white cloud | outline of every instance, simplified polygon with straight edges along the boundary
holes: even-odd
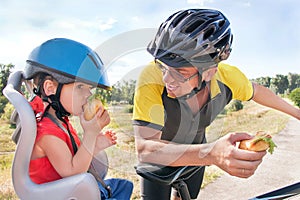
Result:
[[[138,16],[135,16],[131,18],[134,22],[140,22],[141,20],[142,19]]]
[[[246,7],[251,7],[251,3],[249,2],[245,2],[243,5]]]
[[[73,1],[72,5],[68,0],[56,0],[48,1],[30,0],[26,1],[14,0],[1,0],[0,11],[0,63],[12,63],[22,67],[29,54],[34,47],[51,38],[58,37],[64,37],[76,40],[89,46],[95,48],[121,33],[143,28],[156,28],[169,16],[176,11],[184,8],[207,6],[222,10],[231,21],[234,35],[234,48],[230,63],[239,67],[246,66],[247,73],[261,71],[256,66],[285,66],[284,71],[299,71],[295,63],[299,63],[299,33],[299,1],[293,0],[287,4],[283,1],[261,0],[244,0],[240,1],[230,0],[223,1],[207,0],[197,0],[175,1],[170,4],[169,0],[153,1],[126,0],[122,1],[114,0],[105,2],[97,0],[83,0]],[[128,59],[119,61],[112,70],[115,75],[137,65]],[[120,46],[128,46],[128,40],[123,40],[119,45],[113,46],[112,51],[116,53]],[[133,60],[141,61],[140,56],[134,56]],[[271,12],[266,12],[272,3]],[[272,27],[272,35],[267,27]],[[256,42],[249,43],[249,38]],[[149,39],[142,35],[148,43]],[[275,41],[276,49],[272,45]],[[254,60],[258,63],[250,62]]]
[[[105,31],[113,28],[113,26],[117,21],[116,19],[112,18],[110,18],[106,21],[105,21],[101,19],[96,19],[93,21],[89,19],[90,20],[83,20],[77,19],[73,18],[75,19],[60,20],[56,20],[50,25],[54,27],[52,28],[56,28],[64,30],[77,30],[87,29],[92,30]]]
[[[118,58],[112,63],[111,63],[107,66],[108,71],[107,71],[109,79],[111,84],[115,84],[117,81],[121,81],[123,79],[136,79],[140,70],[136,70],[134,69],[139,69],[146,64],[148,64],[154,58],[145,50],[140,50],[138,51],[130,52],[127,54],[123,55]]]
[[[60,20],[58,21],[54,21],[52,24],[52,26],[57,28],[60,29],[75,29],[76,27],[79,28],[77,23],[70,21],[66,20],[62,21],[64,20]]]
[[[108,21],[104,22],[101,20],[100,19],[100,24],[98,26],[101,31],[103,31],[107,30],[112,29],[113,25],[117,22],[117,20],[113,18],[109,18]]]
[[[208,3],[212,3],[215,1],[213,0],[187,0],[187,4],[198,4],[196,5],[205,6],[203,5],[207,2]]]

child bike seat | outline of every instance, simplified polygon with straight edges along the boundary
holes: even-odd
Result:
[[[29,167],[30,159],[36,136],[36,118],[32,109],[32,108],[26,98],[20,93],[23,80],[23,71],[16,71],[10,75],[7,85],[2,92],[8,100],[12,103],[18,113],[19,123],[20,123],[18,129],[20,132],[17,145],[12,166],[12,180],[15,191],[19,198],[23,200],[67,200],[101,200],[100,193],[96,180],[91,173],[84,173],[68,177],[55,181],[43,184],[36,184],[32,182],[29,176]],[[106,154],[101,155],[107,163],[107,159]]]

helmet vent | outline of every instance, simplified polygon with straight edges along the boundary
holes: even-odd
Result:
[[[99,67],[98,64],[95,60],[92,55],[88,54],[88,56],[96,67],[99,69],[100,69],[100,65]]]
[[[203,38],[203,40],[207,40],[210,36],[212,36],[215,31],[216,30],[214,26],[210,26],[205,32]]]
[[[203,20],[198,20],[194,22],[190,25],[189,25],[185,31],[185,33],[191,33],[192,32],[200,26],[206,21]]]
[[[214,65],[228,57],[231,49],[232,37],[229,20],[218,10],[206,9],[187,9],[175,13],[169,17],[166,21],[162,23],[153,41],[148,45],[147,49],[155,58],[160,60],[169,66],[175,67],[192,66],[197,67],[200,71],[210,66]],[[178,55],[175,59],[171,59],[175,56],[170,56],[170,52]]]
[[[175,27],[190,13],[188,12],[184,12],[182,13],[178,16],[176,16],[172,23],[173,26]]]
[[[220,22],[219,20],[219,27],[223,27],[225,23],[225,20],[221,20]]]
[[[225,47],[229,40],[230,35],[227,35],[220,40],[214,45],[216,48],[220,48]]]
[[[168,42],[170,38],[169,37],[169,33],[165,33],[164,37],[161,39],[163,40],[162,43],[163,44],[162,47],[166,47],[168,44]]]
[[[212,13],[208,13],[206,16],[212,19],[217,18],[219,15],[220,14]]]
[[[210,45],[206,44],[205,44],[201,47],[204,49],[205,49]]]

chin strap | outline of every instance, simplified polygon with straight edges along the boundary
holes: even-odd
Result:
[[[59,83],[55,94],[53,95],[54,94],[42,98],[43,101],[48,103],[49,104],[46,109],[46,111],[51,107],[54,109],[56,114],[57,118],[63,121],[63,117],[71,115],[70,114],[70,113],[66,111],[64,107],[62,105],[60,101],[60,97],[63,84]],[[33,93],[39,96],[41,96],[41,91],[40,87],[33,89]]]
[[[44,113],[42,117],[46,116],[47,117],[49,118],[63,130],[69,135],[71,140],[74,153],[75,154],[76,153],[78,148],[77,147],[75,140],[70,131],[69,126],[64,117],[71,115],[69,114],[71,113],[67,112],[63,106],[60,101],[60,97],[63,84],[59,83],[56,91],[55,95],[50,95],[46,97],[42,98],[43,101],[48,103],[48,106],[45,108]],[[53,116],[48,113],[48,111],[51,106],[55,111],[56,117],[61,121],[67,126],[67,129],[64,128]],[[34,88],[33,91],[35,94],[40,96],[41,94],[39,87],[38,89]],[[49,100],[50,98],[50,102]]]
[[[200,91],[206,87],[206,83],[204,80],[201,84],[201,86],[197,88],[195,88],[189,93],[185,95],[178,97],[176,98],[179,100],[186,100],[192,97]]]
[[[71,115],[70,114],[70,113],[66,111],[64,107],[62,105],[60,101],[60,97],[61,91],[63,84],[60,84],[59,82],[56,93],[55,95],[49,95],[48,97],[43,99],[43,101],[45,101],[49,103],[49,107],[50,105],[55,111],[55,113],[58,119],[59,119],[64,122],[63,117]],[[50,102],[49,100],[50,98]]]

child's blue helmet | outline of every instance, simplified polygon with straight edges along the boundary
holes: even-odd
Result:
[[[69,39],[63,38],[56,38],[47,41],[43,43],[39,46],[34,49],[29,56],[26,66],[25,65],[24,75],[26,79],[31,79],[41,72],[46,73],[54,77],[59,83],[64,84],[75,82],[75,80],[89,84],[98,86],[105,89],[110,89],[110,86],[105,69],[101,60],[97,53],[85,45],[75,41]]]

